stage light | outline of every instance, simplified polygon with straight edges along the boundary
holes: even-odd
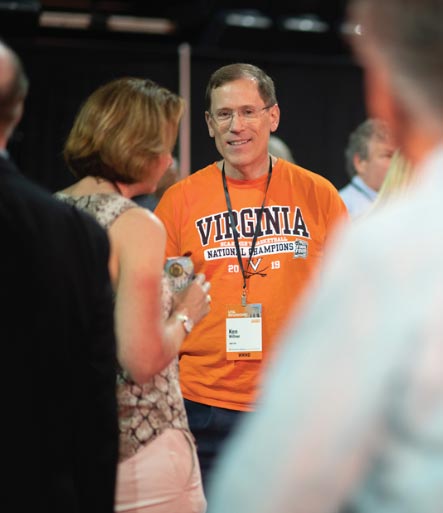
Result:
[[[281,23],[281,27],[285,30],[289,30],[303,32],[323,33],[328,32],[330,28],[328,23],[319,18],[317,15],[311,14],[305,14],[307,15],[291,16],[282,18]]]

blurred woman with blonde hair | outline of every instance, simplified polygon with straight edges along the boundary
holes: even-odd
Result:
[[[394,198],[406,195],[410,189],[410,186],[414,179],[414,172],[413,167],[411,164],[397,148],[392,157],[384,180],[372,208],[378,208]]]

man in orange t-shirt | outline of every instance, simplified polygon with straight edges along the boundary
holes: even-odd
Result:
[[[216,147],[223,158],[170,187],[165,193],[155,212],[164,223],[168,233],[166,257],[175,256],[190,252],[196,272],[203,272],[211,283],[211,313],[195,327],[184,342],[180,354],[180,377],[191,430],[196,438],[203,477],[207,481],[209,472],[223,442],[237,422],[241,412],[253,410],[264,365],[272,353],[274,341],[291,307],[305,289],[321,261],[327,240],[338,221],[347,217],[347,211],[335,187],[323,177],[268,153],[269,136],[278,128],[280,113],[272,79],[257,67],[249,64],[232,64],[219,69],[211,76],[206,92],[207,110],[205,114],[210,136],[215,138]]]

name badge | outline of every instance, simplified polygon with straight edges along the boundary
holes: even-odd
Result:
[[[226,346],[227,360],[262,360],[262,304],[248,304],[246,305],[227,305],[226,330]]]

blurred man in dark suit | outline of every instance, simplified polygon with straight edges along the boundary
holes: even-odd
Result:
[[[115,392],[115,342],[113,324],[113,301],[108,272],[109,244],[106,234],[92,219],[52,198],[50,194],[31,182],[20,173],[8,155],[7,144],[21,117],[29,83],[18,57],[5,43],[0,42],[0,234],[1,239],[0,266],[1,335],[4,370],[2,374],[2,402],[3,422],[7,431],[4,441],[2,466],[6,474],[5,496],[13,494],[11,500],[3,499],[9,512],[36,511],[72,513],[113,513],[118,437]],[[13,371],[12,377],[6,378],[8,368]]]

